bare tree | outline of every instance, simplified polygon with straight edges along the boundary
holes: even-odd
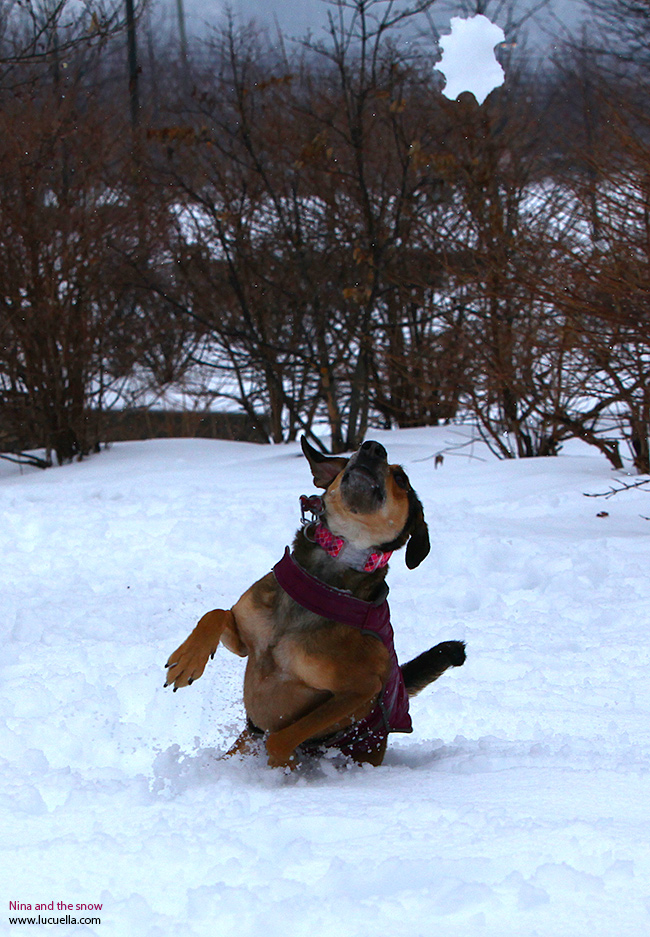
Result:
[[[110,369],[119,349],[133,340],[124,333],[128,317],[120,254],[110,247],[118,244],[122,252],[138,250],[138,209],[119,169],[126,157],[121,141],[122,117],[107,109],[106,101],[87,87],[78,88],[71,68],[64,88],[50,81],[28,86],[8,100],[0,115],[0,406],[5,431],[14,442],[42,446],[61,462],[89,451],[101,437],[97,420],[115,375]]]
[[[650,55],[650,3],[646,0],[585,0],[590,12],[589,21],[591,27],[587,40],[592,48],[609,60],[611,67],[613,58],[621,65],[632,66],[633,71],[647,66]]]
[[[602,141],[597,153],[599,237],[593,245],[567,255],[561,267],[563,283],[557,297],[558,306],[566,310],[580,355],[581,366],[589,375],[590,394],[599,410],[627,441],[635,467],[641,474],[650,472],[650,164],[647,148],[647,126],[626,119],[620,106],[612,110],[609,120],[609,137]],[[585,216],[593,208],[593,191],[589,185],[577,190]],[[609,459],[616,465],[621,460]]]
[[[526,76],[510,75],[510,89],[494,92],[480,108],[471,96],[446,104],[445,148],[439,159],[440,170],[452,194],[452,203],[441,229],[440,239],[445,265],[445,281],[439,305],[462,318],[471,376],[465,378],[465,398],[497,453],[504,457],[554,454],[558,448],[557,428],[540,412],[544,393],[540,378],[552,366],[556,329],[550,321],[550,311],[537,292],[537,283],[545,277],[555,241],[549,232],[560,209],[559,193],[544,184],[544,141],[539,135],[539,122],[531,86],[526,84]]]
[[[55,78],[58,70],[67,66],[66,58],[82,49],[87,53],[100,50],[125,29],[125,14],[122,0],[87,0],[82,4],[67,0],[0,0],[0,87],[20,85],[36,80],[44,68],[53,71]]]
[[[285,420],[290,437],[298,426],[308,426],[321,403],[330,423],[333,449],[353,448],[366,430],[370,407],[377,308],[397,286],[397,256],[409,239],[414,191],[427,173],[411,156],[417,102],[406,100],[407,65],[387,41],[388,33],[407,17],[382,0],[335,4],[328,43],[307,46],[307,55],[273,61],[261,51],[254,36],[227,27],[214,54],[223,71],[197,97],[197,113],[186,133],[163,127],[149,135],[168,149],[165,170],[173,179],[195,242],[193,269],[212,289],[201,288],[209,303],[191,312],[209,326],[223,352],[220,367],[228,360],[240,387],[240,403],[250,407],[251,368],[261,377],[274,439],[283,438]],[[190,147],[194,156],[190,162],[182,155]],[[425,83],[412,72],[412,85]]]

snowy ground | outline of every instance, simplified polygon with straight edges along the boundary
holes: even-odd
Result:
[[[330,761],[288,776],[257,759],[219,760],[242,726],[242,661],[222,649],[199,682],[175,694],[163,689],[165,660],[203,611],[231,603],[278,559],[297,525],[299,493],[313,490],[297,446],[269,447],[202,440],[125,443],[79,464],[42,472],[0,467],[2,680],[0,687],[0,808],[3,934],[30,933],[29,925],[9,925],[10,903],[100,903],[101,924],[51,927],[56,935],[223,937],[371,937],[640,937],[650,932],[650,711],[648,632],[650,617],[650,520],[650,495],[637,490],[603,501],[582,494],[607,490],[614,476],[603,458],[580,447],[555,459],[497,462],[478,445],[451,452],[437,471],[431,456],[469,431],[451,428],[374,434],[406,468],[422,499],[431,531],[432,553],[420,568],[410,573],[398,555],[390,565],[391,603],[400,659],[405,660],[443,639],[466,639],[469,660],[413,701],[414,735],[394,736],[383,768],[335,767]]]

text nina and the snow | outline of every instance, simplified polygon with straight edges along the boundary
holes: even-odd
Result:
[[[16,901],[9,901],[9,910],[32,911],[51,910],[66,911],[70,911],[74,910],[79,911],[102,910],[103,906],[101,903],[78,903],[74,904],[61,901],[56,902],[52,901],[48,903],[36,903],[33,905],[30,903],[24,903]]]

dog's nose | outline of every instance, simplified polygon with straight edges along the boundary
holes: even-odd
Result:
[[[368,457],[375,460],[382,460],[387,458],[387,453],[384,447],[379,442],[368,440],[361,445],[360,450]]]

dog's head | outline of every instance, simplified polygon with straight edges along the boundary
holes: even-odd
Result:
[[[303,436],[301,443],[303,451],[310,464],[315,485],[326,490],[323,499],[325,510],[324,520],[332,533],[345,538],[359,548],[377,548],[385,552],[393,551],[407,544],[405,560],[409,569],[417,567],[429,553],[430,545],[427,525],[424,519],[422,506],[401,465],[389,465],[385,448],[378,442],[367,440],[351,458],[324,455],[313,448]]]

